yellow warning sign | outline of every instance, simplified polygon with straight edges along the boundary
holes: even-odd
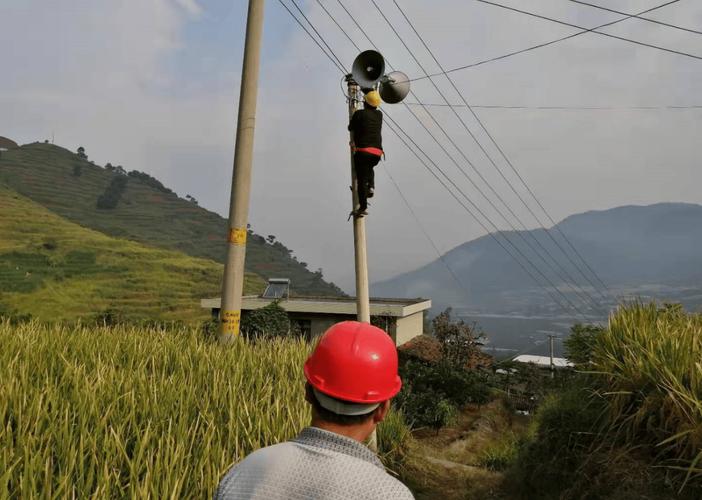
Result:
[[[225,335],[231,334],[235,336],[238,336],[240,332],[240,311],[222,311],[221,317],[222,325],[222,333]]]
[[[246,228],[230,228],[229,237],[229,242],[233,243],[234,245],[243,246],[246,244],[247,232]]]

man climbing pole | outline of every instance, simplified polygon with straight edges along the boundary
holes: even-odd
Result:
[[[365,94],[364,103],[364,108],[357,110],[352,116],[348,128],[353,138],[351,144],[358,189],[359,207],[354,216],[361,217],[367,215],[368,199],[374,196],[374,168],[384,154],[382,148],[382,113],[377,109],[382,101],[378,91],[372,90]]]

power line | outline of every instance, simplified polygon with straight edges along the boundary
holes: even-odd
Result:
[[[588,111],[616,111],[639,110],[679,110],[702,109],[702,105],[673,105],[651,106],[577,106],[555,105],[530,106],[524,105],[491,105],[469,104],[472,109],[497,109],[520,110],[565,110]],[[464,104],[458,103],[452,103],[448,104],[442,103],[433,103],[405,101],[407,105],[416,106],[443,107],[465,108],[469,107]]]
[[[405,106],[408,110],[434,141],[474,187],[512,228],[517,236],[528,245],[531,250],[553,271],[558,275],[561,280],[567,284],[568,280],[563,278],[526,239],[521,232],[517,230],[514,226],[496,206],[492,200],[482,191],[461,167],[455,159],[429,130],[419,117],[407,106]],[[516,219],[519,220],[518,216],[514,213],[484,177],[480,173],[441,125],[430,111],[426,109],[425,110],[435,124],[463,157],[466,161],[481,178],[491,190],[502,202]],[[468,200],[491,224],[497,228],[482,212],[471,200]],[[371,0],[393,30],[395,29],[389,22],[375,2]],[[539,268],[529,260],[527,261],[543,276]],[[584,291],[584,295],[588,297],[598,308],[600,306]],[[507,236],[503,234],[504,238],[517,249],[519,248],[511,242]],[[375,47],[374,43],[364,31],[364,34],[370,43]],[[543,247],[531,233],[527,233],[542,247]],[[345,9],[348,14],[354,21],[360,27],[353,16]],[[563,269],[558,262],[554,260],[561,269]],[[395,31],[400,41],[404,42]],[[415,94],[410,90],[410,96]],[[387,64],[392,67],[392,65],[386,60]],[[411,52],[405,43],[405,47]],[[522,225],[526,231],[526,226]],[[583,291],[578,287],[581,293]],[[579,293],[576,289],[576,294]],[[575,284],[577,288],[577,281]],[[544,248],[547,253],[549,252]],[[570,279],[575,282],[571,277]],[[418,64],[422,65],[417,61]]]
[[[434,119],[437,125],[447,138],[480,178],[507,209],[539,247],[556,265],[568,278],[564,278],[522,234],[468,176],[466,172],[457,165],[471,183],[510,226],[518,237],[565,283],[572,282],[571,286],[581,298],[585,297],[584,302],[592,302],[596,307],[600,307],[596,300],[580,287],[573,277],[558,261],[551,253],[536,237],[526,226],[508,204],[496,191],[469,159],[438,122]],[[400,41],[424,73],[429,74],[379,6],[375,0],[370,0]],[[509,180],[503,175],[488,153],[458,113],[452,108],[453,112],[471,137],[509,185]],[[449,100],[431,78],[429,80],[447,104]],[[418,37],[422,38],[396,2],[394,2]],[[430,49],[422,40],[426,49],[436,59]],[[460,93],[454,84],[455,90]],[[516,192],[510,183],[510,187]],[[480,122],[479,117],[475,118]],[[410,111],[414,116],[414,111]]]
[[[535,270],[564,300],[573,310],[587,321],[586,317],[558,287],[527,257],[523,253],[519,248],[507,238],[504,233],[500,232],[497,227],[443,171],[438,166],[423,150],[422,152],[432,163],[477,211],[494,227],[496,234],[491,232],[484,223],[477,218],[455,194],[438,177],[430,168],[429,170],[441,183],[458,202],[466,209],[488,234],[491,237],[496,241],[535,282],[539,287],[543,288],[546,292],[559,307],[567,309],[524,265],[515,255],[511,253],[497,237],[497,233],[508,242],[523,259],[531,265]],[[421,150],[416,143],[386,112],[386,116],[408,137],[417,148]],[[410,148],[410,151],[417,156],[416,152]],[[322,38],[318,31],[315,28],[315,32]],[[305,30],[308,35],[312,36],[309,31]],[[305,16],[308,23],[312,24]],[[423,162],[424,166],[429,167]],[[337,67],[343,73],[344,71]],[[441,143],[437,143],[442,147]],[[328,46],[326,42],[323,43]]]
[[[503,150],[469,104],[450,76],[444,72],[444,74],[454,89],[493,144],[533,198],[546,215],[556,229],[578,257],[596,279],[606,289],[608,288],[561,230],[516,169]],[[542,227],[547,235],[591,286],[604,298],[606,297],[574,261],[543,224],[516,189],[499,168],[492,158],[469,129],[455,109],[451,108],[471,136],[475,141],[491,163],[534,218]],[[396,6],[428,52],[442,71],[443,67],[397,2],[393,0]],[[431,82],[447,103],[448,101],[438,88],[431,77]],[[426,71],[412,54],[415,59],[425,73]],[[376,0],[371,0],[374,4]]]
[[[386,173],[395,187],[416,223],[435,251],[438,257],[461,290],[465,293],[467,299],[469,295],[463,284],[449,265],[431,237],[420,222],[416,214],[396,182],[388,170],[384,169]],[[305,27],[293,14],[281,0],[279,1],[296,21],[314,41],[322,51],[341,72],[345,73],[343,67],[339,67],[335,59],[327,53],[323,46],[319,43]],[[353,40],[341,27],[331,15],[319,0],[317,0],[320,5],[323,9],[334,21],[341,30],[346,34],[349,41],[354,45],[356,49],[360,51],[360,49]],[[344,6],[339,2],[342,7],[346,10]]]
[[[294,14],[286,4],[282,0],[278,0],[281,5],[285,8],[290,15],[315,43],[320,49],[330,60],[337,68],[342,74],[346,72],[345,71],[342,64],[341,67],[338,62],[329,54],[321,44],[310,32],[304,25]]]
[[[514,231],[517,237],[521,239],[564,283],[568,284],[569,279],[575,283],[575,287],[571,286],[581,298],[586,296],[585,303],[589,300],[597,307],[600,307],[595,300],[578,286],[576,281],[572,277],[552,256],[526,227],[519,218],[482,175],[444,129],[429,110],[425,110],[437,126],[451,143],[494,194],[505,206],[508,210],[521,224],[524,229],[536,242],[554,261],[559,268],[567,274],[569,278],[565,278],[545,259],[513,224],[509,220],[494,203],[470,177],[447,150],[429,130],[417,115],[412,110],[407,107],[409,111],[447,156],[475,188]],[[370,43],[375,47],[375,44],[355,20],[348,10],[344,9],[362,31]],[[394,31],[394,27],[389,22],[377,5],[373,2],[376,7]],[[531,265],[538,269],[538,267],[530,261]],[[340,25],[336,23],[339,28],[343,31]],[[389,60],[385,62],[390,66]],[[415,93],[410,92],[412,96]],[[504,236],[508,241],[510,239]],[[357,48],[358,46],[352,41]],[[339,1],[342,6],[344,5]],[[400,38],[403,43],[405,42]]]
[[[702,34],[702,31],[686,28],[654,19],[649,18],[638,15],[634,15],[606,7],[594,4],[579,0],[568,0],[571,2],[591,7],[605,11],[609,12],[628,16],[644,21],[664,26],[683,31],[698,34]]]
[[[599,28],[586,29],[578,25],[535,13],[526,11],[487,0],[476,0],[478,2],[502,8],[511,11],[563,25],[584,30],[604,36],[624,41],[646,47],[657,49],[662,51],[687,57],[699,60],[702,60],[702,56],[695,55],[685,52],[656,45],[604,32],[598,30]],[[630,18],[635,17],[633,14]]]
[[[464,292],[466,299],[469,299],[470,295],[468,291],[445,259],[443,255],[425,228],[424,228],[414,210],[390,172],[386,167],[384,171],[394,186],[408,210],[414,219],[416,224],[434,249],[437,255],[439,260],[443,263],[447,270],[461,290]]]
[[[461,281],[454,272],[433,240],[421,223],[414,210],[397,183],[387,168],[385,171],[416,223],[437,254],[438,258],[444,265],[455,282],[464,293],[467,299],[470,295]],[[350,36],[332,15],[323,5],[320,0],[317,1],[328,16],[332,19],[334,23],[343,33],[346,37],[357,50],[361,50],[359,46]],[[349,16],[374,47],[375,46],[364,30],[347,9],[340,0],[337,0],[339,4]],[[393,130],[401,140],[403,139]],[[404,146],[409,147],[406,142]]]
[[[444,72],[436,73],[428,76],[432,77],[476,67],[481,65],[505,59],[510,57],[555,44],[601,28],[613,25],[629,19],[633,17],[648,13],[678,2],[680,0],[672,0],[662,4],[645,10],[633,15],[629,15],[620,19],[599,25],[593,28],[587,29],[582,29],[581,31],[565,36],[512,52],[473,63],[450,69]],[[424,76],[411,79],[409,81],[415,81],[423,79],[428,77]]]
[[[538,286],[544,290],[559,307],[567,309],[551,292],[548,287],[543,285],[539,280],[496,236],[499,235],[516,250],[518,254],[534,268],[566,302],[580,317],[587,318],[584,314],[533,264],[503,233],[499,231],[491,220],[486,216],[439,166],[385,110],[384,115],[391,121],[389,128],[420,161],[427,170],[449,193],[488,234],[522,269]],[[492,232],[475,214],[446,184],[427,164],[393,127],[394,126],[403,133],[407,138],[447,180],[473,207],[484,218],[492,225],[496,232]]]
[[[325,40],[309,19],[304,13],[295,0],[291,0],[293,4],[310,26],[317,35],[322,42],[327,48],[331,54],[338,63],[341,68],[345,68],[344,64]],[[342,72],[346,71],[342,69]]]

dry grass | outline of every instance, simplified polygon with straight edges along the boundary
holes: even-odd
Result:
[[[304,401],[302,365],[310,349],[306,343],[289,339],[251,344],[240,342],[224,347],[202,341],[195,331],[127,328],[49,327],[33,323],[15,327],[0,321],[0,461],[0,498],[210,498],[222,474],[235,462],[253,450],[291,437],[309,422],[309,410]]]

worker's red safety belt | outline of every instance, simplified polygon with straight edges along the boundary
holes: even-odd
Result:
[[[362,148],[355,148],[354,151],[357,152],[363,152],[371,154],[377,156],[382,157],[384,153],[381,149],[373,147],[364,147]]]

